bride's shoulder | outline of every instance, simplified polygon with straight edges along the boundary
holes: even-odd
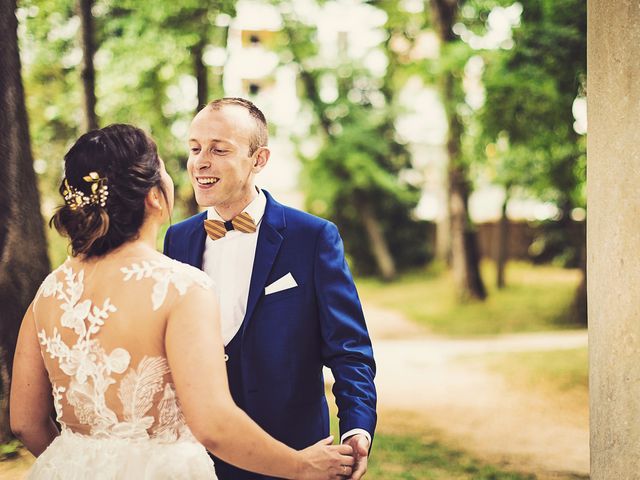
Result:
[[[61,264],[47,275],[41,283],[36,294],[36,298],[43,296],[47,297],[52,295],[61,287],[62,283],[61,279],[63,275],[69,276],[72,272],[69,265],[70,259],[68,258]]]
[[[120,268],[120,270],[124,275],[124,281],[135,280],[141,280],[146,278],[150,278],[154,280],[156,284],[173,284],[178,290],[180,294],[184,294],[187,288],[193,285],[197,285],[203,288],[210,289],[214,288],[213,280],[204,272],[190,265],[172,259],[159,253],[157,256],[137,259]]]
[[[178,297],[184,296],[190,291],[199,288],[215,292],[215,286],[207,274],[189,265],[177,261],[158,253],[158,255],[135,259],[120,268],[124,283],[142,281],[152,281],[153,286],[151,297],[154,311],[158,309],[166,302],[171,291],[177,292]]]
[[[162,259],[161,261],[165,263],[167,269],[171,270],[173,274],[184,279],[185,280],[196,284],[206,288],[214,288],[214,283],[210,276],[203,271],[191,265],[170,258],[162,254]]]
[[[63,263],[49,273],[40,284],[33,299],[32,304],[33,310],[42,298],[52,297],[59,300],[64,298],[65,289],[70,289],[75,292],[79,290],[82,291],[83,275],[83,271],[77,272],[72,269],[70,258],[67,258]]]

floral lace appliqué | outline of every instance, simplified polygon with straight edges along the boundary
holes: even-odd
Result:
[[[212,284],[211,279],[201,271],[174,260],[169,260],[164,262],[156,261],[143,261],[140,263],[135,263],[130,267],[124,267],[120,269],[125,275],[124,281],[127,281],[133,278],[140,280],[144,278],[153,278],[155,282],[152,295],[153,310],[159,309],[165,301],[170,283],[174,285],[180,295],[184,295],[188,287],[195,283],[204,288],[210,288]]]
[[[52,359],[56,359],[60,368],[70,379],[68,387],[53,385],[53,398],[58,421],[66,428],[62,417],[64,400],[73,407],[76,418],[79,422],[90,426],[91,435],[103,437],[134,438],[158,437],[163,440],[174,441],[181,436],[190,434],[181,411],[173,386],[163,380],[170,369],[165,357],[143,357],[136,368],[130,368],[131,354],[123,348],[115,348],[110,352],[106,352],[99,341],[93,337],[117,309],[107,297],[100,307],[88,299],[82,300],[84,271],[75,274],[71,268],[64,265],[60,269],[64,276],[64,282],[58,280],[54,272],[43,282],[39,295],[46,297],[55,296],[61,303],[60,327],[72,330],[78,337],[72,346],[63,341],[58,327],[54,327],[49,337],[43,329],[38,332],[38,337],[43,349]],[[180,295],[184,295],[191,284],[196,283],[203,286],[209,286],[206,275],[198,276],[177,262],[166,264],[145,261],[120,270],[125,274],[124,280],[150,278],[155,280],[152,296],[153,309],[157,310],[164,302],[169,285],[173,284]],[[106,391],[116,382],[112,374],[124,374],[119,383],[117,394],[122,406],[120,417],[105,404]],[[162,391],[158,406],[158,419],[148,414],[154,404],[154,397]],[[152,435],[148,433],[155,424]]]

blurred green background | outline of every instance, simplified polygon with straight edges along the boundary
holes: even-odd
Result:
[[[0,203],[6,215],[0,242],[4,261],[0,288],[11,283],[10,271],[24,271],[23,298],[2,314],[1,392],[6,401],[15,335],[23,312],[47,269],[58,266],[68,255],[66,241],[51,229],[29,236],[41,254],[39,264],[4,237],[10,232],[23,236],[21,217],[39,211],[47,221],[61,200],[58,191],[65,151],[85,130],[118,122],[136,124],[152,134],[177,188],[173,223],[198,211],[185,170],[188,126],[193,115],[212,98],[237,95],[253,100],[269,120],[272,160],[258,182],[281,201],[334,221],[340,229],[371,328],[380,368],[380,424],[367,479],[432,479],[583,478],[588,476],[587,411],[585,236],[586,92],[586,0],[286,0],[238,1],[24,0],[2,6],[16,16],[19,51],[21,70],[3,72],[3,86],[18,79],[24,89],[26,116],[6,110],[6,124],[28,125],[29,142],[7,152],[5,188],[30,183],[38,186],[32,200],[2,193]],[[486,432],[487,446],[475,438],[491,425],[472,416],[474,389],[495,391],[478,394],[478,415],[482,414],[481,400],[497,409],[513,393],[533,402],[544,420],[557,425],[556,416],[573,411],[556,445],[531,431],[531,443],[513,441],[499,428]],[[17,478],[31,461],[8,432],[6,402],[2,404],[0,478]],[[406,372],[385,370],[397,357],[394,347],[411,353],[405,381],[418,391],[436,388],[430,399],[442,394],[442,404],[411,397],[390,380]],[[541,419],[515,417],[517,410],[504,410],[515,431]],[[461,383],[430,385],[438,372]]]

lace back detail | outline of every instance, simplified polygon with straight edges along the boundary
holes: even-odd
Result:
[[[100,335],[104,327],[112,322],[126,322],[127,312],[120,312],[109,296],[99,303],[84,297],[84,271],[74,272],[70,266],[64,264],[45,279],[34,302],[34,312],[39,298],[51,298],[59,303],[59,313],[50,313],[54,321],[40,323],[37,314],[38,337],[52,382],[53,401],[59,423],[66,429],[64,410],[71,408],[80,425],[86,425],[92,436],[136,439],[153,438],[168,441],[191,435],[185,422],[173,384],[169,367],[163,352],[153,355],[143,355],[134,367],[130,351],[118,346],[106,352]],[[149,313],[155,312],[165,304],[171,285],[181,297],[193,284],[205,288],[212,288],[211,280],[202,271],[169,259],[165,261],[145,260],[120,268],[122,282],[141,282],[139,289],[149,295],[149,287],[141,281],[150,278],[153,284],[150,295]],[[54,368],[59,369],[58,375],[51,375]],[[135,328],[133,321],[128,328]],[[56,311],[54,306],[47,311]],[[158,323],[158,330],[164,327]]]

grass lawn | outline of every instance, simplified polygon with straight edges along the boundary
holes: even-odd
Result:
[[[374,449],[366,478],[370,480],[475,480],[533,480],[536,476],[504,471],[497,467],[485,464],[465,453],[447,447],[437,441],[415,435],[397,435],[378,433],[375,439]]]
[[[373,451],[365,478],[369,480],[534,480],[536,476],[506,471],[481,461],[468,454],[443,444],[435,433],[416,430],[415,426],[406,413],[393,415],[390,424],[380,425],[375,437]],[[339,438],[335,409],[330,400],[332,407],[332,420],[331,431],[335,438]]]
[[[500,353],[485,355],[484,360],[489,368],[504,375],[510,383],[519,388],[540,390],[547,392],[562,395],[571,395],[583,397],[586,403],[588,392],[588,351],[586,347],[576,349],[534,352]]]
[[[413,415],[407,412],[386,411],[379,419],[371,457],[368,464],[368,469],[365,480],[535,480],[535,476],[505,470],[478,459],[469,454],[442,442],[439,433],[424,428],[420,422],[416,423]],[[331,433],[334,437],[334,443],[338,442],[340,437],[338,428],[337,411],[332,392],[328,387],[326,391],[331,417]]]
[[[457,303],[453,281],[449,272],[436,265],[424,271],[408,273],[391,284],[368,278],[357,279],[358,291],[365,303],[401,312],[408,318],[426,327],[433,333],[459,336],[553,330],[581,327],[567,322],[567,312],[580,278],[579,270],[569,270],[551,266],[535,266],[520,262],[510,262],[506,271],[507,287],[501,291],[494,288],[495,268],[492,262],[483,262],[482,273],[490,294],[485,302],[473,302],[462,304]]]

